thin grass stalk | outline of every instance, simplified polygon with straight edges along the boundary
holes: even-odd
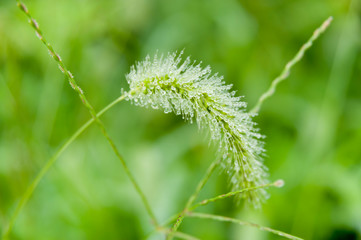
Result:
[[[188,234],[186,234],[182,232],[177,231],[174,236],[180,239],[189,240],[199,240],[201,239],[192,236]]]
[[[201,206],[203,206],[216,201],[227,198],[243,193],[247,191],[250,191],[262,188],[273,187],[282,187],[284,184],[283,180],[277,180],[275,182],[258,186],[254,187],[247,188],[237,191],[231,192],[224,194],[211,198],[203,200],[189,208],[188,207],[189,211],[191,211]]]
[[[279,76],[273,80],[270,87],[259,99],[257,103],[254,108],[249,112],[253,113],[258,113],[264,101],[273,95],[275,91],[278,84],[283,81],[288,77],[293,66],[300,61],[303,57],[305,52],[312,46],[314,41],[319,38],[320,35],[326,31],[333,19],[333,17],[332,16],[325,20],[319,28],[317,28],[307,42],[303,44],[303,45],[300,49],[296,54],[293,59],[286,64],[283,70]]]
[[[297,237],[290,234],[285,233],[281,231],[277,230],[267,227],[262,226],[258,224],[243,221],[236,219],[223,216],[209,214],[201,213],[189,212],[188,211],[187,216],[196,218],[209,219],[225,222],[230,222],[245,226],[248,226],[256,228],[262,231],[264,231],[272,233],[282,237],[294,240],[302,240],[302,238]]]
[[[126,162],[120,154],[113,141],[110,137],[106,130],[104,125],[101,121],[97,116],[96,112],[92,105],[90,104],[81,88],[77,84],[74,77],[70,71],[66,67],[61,58],[59,54],[57,54],[51,45],[45,38],[37,22],[31,15],[29,11],[25,5],[20,0],[16,0],[18,6],[21,11],[25,13],[29,20],[30,25],[32,26],[36,33],[38,37],[46,47],[52,57],[57,63],[59,68],[67,78],[71,86],[78,94],[83,104],[88,110],[90,114],[94,120],[101,130],[102,133],[109,143],[112,149],[121,163],[128,177],[129,178],[141,199],[148,213],[152,220],[153,224],[154,224],[158,227],[158,223],[148,201],[139,186],[134,177],[127,166]]]

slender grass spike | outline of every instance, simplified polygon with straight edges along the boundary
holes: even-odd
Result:
[[[262,137],[251,118],[255,115],[245,112],[246,103],[241,101],[241,97],[235,97],[235,91],[229,92],[233,85],[226,85],[222,77],[211,73],[210,67],[203,68],[198,64],[191,62],[189,57],[182,61],[182,52],[178,53],[168,53],[168,55],[156,55],[151,59],[148,55],[144,61],[137,63],[126,77],[131,90],[140,89],[128,95],[127,99],[136,105],[157,109],[161,109],[166,113],[173,112],[191,122],[195,119],[200,129],[209,128],[212,140],[219,143],[219,153],[222,159],[222,165],[228,175],[233,191],[266,184],[267,169],[263,164],[262,155],[264,151],[263,144],[260,140]],[[256,207],[267,197],[265,189],[258,189],[244,193],[240,197],[246,199]]]

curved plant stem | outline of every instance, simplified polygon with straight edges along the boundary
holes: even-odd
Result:
[[[140,197],[148,213],[151,218],[154,225],[158,227],[158,223],[153,212],[150,207],[150,205],[131,172],[130,171],[125,161],[119,152],[113,141],[110,137],[106,130],[104,125],[98,117],[97,118],[96,112],[92,105],[90,104],[81,88],[77,84],[73,75],[67,68],[63,62],[60,56],[55,51],[51,45],[45,38],[37,22],[31,15],[27,8],[20,0],[16,0],[18,5],[19,9],[25,13],[29,20],[30,24],[35,31],[38,37],[46,47],[52,57],[57,63],[59,68],[67,78],[71,86],[78,94],[83,104],[88,110],[93,119],[100,129],[102,133],[107,140],[115,154],[121,163],[127,175],[136,191]]]
[[[273,95],[276,89],[277,85],[288,77],[290,73],[291,68],[297,63],[301,60],[304,55],[305,52],[311,47],[313,43],[328,27],[333,19],[333,17],[329,17],[328,19],[324,21],[320,27],[315,30],[313,34],[310,38],[300,49],[296,54],[292,60],[288,62],[281,73],[277,78],[273,80],[270,87],[259,99],[255,107],[249,112],[254,113],[260,112],[259,111],[262,105],[265,100]]]
[[[247,188],[245,188],[241,190],[224,194],[208,199],[203,200],[189,208],[188,210],[191,211],[201,206],[203,206],[215,201],[230,197],[240,194],[247,191],[250,191],[263,188],[272,187],[279,187],[283,186],[283,180],[278,180],[272,183],[266,184],[264,184],[259,186]],[[280,183],[282,184],[279,184]]]
[[[22,197],[15,210],[5,231],[4,232],[3,239],[6,239],[8,235],[11,231],[14,224],[18,216],[23,208],[26,204],[33,193],[35,189],[41,180],[44,176],[49,170],[59,157],[80,134],[81,134],[94,122],[94,118],[90,119],[84,124],[64,143],[57,151],[45,164],[28,187]],[[98,118],[103,115],[107,111],[121,101],[125,99],[126,95],[122,95],[109,104],[100,111],[97,115]]]
[[[199,182],[195,191],[191,196],[187,202],[185,207],[183,211],[179,214],[177,219],[170,232],[167,238],[168,240],[173,238],[173,233],[177,231],[177,230],[181,224],[184,218],[185,214],[194,202],[197,197],[199,193],[202,189],[218,165],[220,163],[221,159],[216,159],[216,160],[212,162],[212,163],[207,170],[207,171],[204,177]]]
[[[297,237],[283,232],[281,231],[266,227],[253,223],[247,222],[232,218],[216,215],[202,213],[188,212],[186,216],[198,218],[209,219],[225,222],[232,222],[241,225],[247,226],[254,227],[260,230],[270,232],[277,235],[290,239],[295,240],[302,240],[302,238]]]

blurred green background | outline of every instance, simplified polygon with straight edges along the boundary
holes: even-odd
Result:
[[[275,95],[264,103],[259,116],[255,118],[266,137],[267,156],[265,163],[269,168],[271,180],[284,179],[286,184],[282,189],[269,189],[271,196],[260,211],[236,206],[232,199],[217,202],[198,210],[232,217],[261,224],[307,239],[361,239],[361,21],[359,0],[260,0],[248,1],[226,0],[61,0],[33,0],[25,2],[47,37],[76,78],[92,104],[99,110],[120,95],[120,88],[128,88],[124,77],[134,63],[149,54],[185,49],[185,55],[211,66],[214,72],[219,72],[252,107],[285,65],[323,20],[332,15],[334,20],[330,28],[317,42],[293,70],[290,77],[279,86]],[[0,233],[8,221],[23,192],[42,166],[52,155],[90,116],[28,24],[25,15],[17,9],[15,0],[0,0]],[[96,126],[92,126],[68,148],[41,182],[16,222],[10,239],[139,239],[153,229],[144,208],[108,144]],[[159,220],[163,221],[182,208],[215,155],[215,145],[208,146],[207,133],[199,133],[195,124],[187,124],[179,117],[153,110],[136,107],[127,102],[122,102],[106,113],[102,119],[151,203]],[[208,220],[186,219],[180,230],[203,239],[280,239],[280,237],[251,228]],[[201,195],[200,199],[228,192],[226,176],[220,171],[213,176]],[[149,239],[163,239],[162,235],[154,235]]]

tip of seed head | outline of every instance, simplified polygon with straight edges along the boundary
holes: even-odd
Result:
[[[280,188],[284,186],[284,180],[280,179],[274,182],[274,186],[279,187]]]

